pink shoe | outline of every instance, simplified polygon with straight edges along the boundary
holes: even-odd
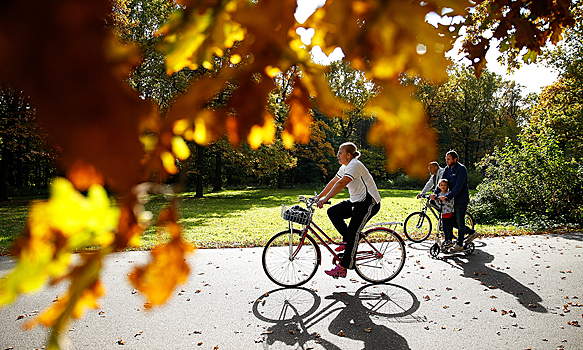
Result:
[[[341,242],[339,246],[336,249],[335,247],[335,251],[339,252],[345,250],[346,247],[345,246],[346,242]]]
[[[341,277],[345,278],[347,274],[347,270],[340,265],[338,263],[334,269],[325,271],[326,274],[331,276],[335,278]]]

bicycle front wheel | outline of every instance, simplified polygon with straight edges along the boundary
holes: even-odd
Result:
[[[308,235],[304,236],[302,232],[298,230],[287,230],[274,235],[267,243],[263,251],[262,260],[263,269],[269,279],[280,286],[291,287],[302,285],[312,278],[316,272],[320,261],[320,256],[319,251],[313,238]]]
[[[405,245],[403,240],[396,232],[391,229],[383,227],[377,227],[369,230],[361,234],[355,258],[355,269],[358,275],[365,280],[372,283],[383,283],[392,279],[398,275],[404,266],[406,255]]]
[[[432,223],[429,216],[422,211],[412,213],[405,219],[404,226],[404,232],[406,237],[410,240],[414,242],[421,242],[425,240],[430,236],[432,229]]]

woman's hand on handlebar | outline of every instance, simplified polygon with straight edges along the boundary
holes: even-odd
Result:
[[[332,203],[328,200],[325,200],[325,198],[320,199],[317,203],[317,207],[319,208],[323,208],[323,205],[327,204],[331,204]]]

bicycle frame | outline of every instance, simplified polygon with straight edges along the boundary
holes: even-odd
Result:
[[[425,214],[427,214],[428,208],[434,216],[435,218],[439,220],[439,217],[438,212],[437,214],[435,210],[430,204],[430,200],[428,197],[424,206],[420,211],[424,213]]]
[[[310,221],[303,230],[303,234],[294,253],[290,252],[291,259],[295,258],[297,254],[301,249],[308,234],[311,233],[312,237],[324,245],[337,261],[342,260],[324,239],[333,244],[340,244],[331,238],[312,220]],[[367,239],[360,231],[357,241],[356,239],[354,244],[358,244],[358,243],[362,237],[372,250],[370,251],[359,251],[357,256],[355,257],[355,261],[373,258],[382,258],[383,254],[378,251]],[[321,251],[318,245],[316,248],[319,256],[321,256]],[[290,232],[293,232],[292,224],[290,221]],[[321,265],[321,258],[318,264]],[[292,246],[290,243],[290,250]]]

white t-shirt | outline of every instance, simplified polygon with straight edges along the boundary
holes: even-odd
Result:
[[[360,202],[365,200],[367,192],[370,194],[376,203],[381,203],[381,198],[374,180],[367,169],[362,162],[357,159],[353,159],[346,165],[341,165],[341,166],[336,175],[340,180],[345,176],[351,177],[352,181],[347,186],[350,196],[350,202]]]

